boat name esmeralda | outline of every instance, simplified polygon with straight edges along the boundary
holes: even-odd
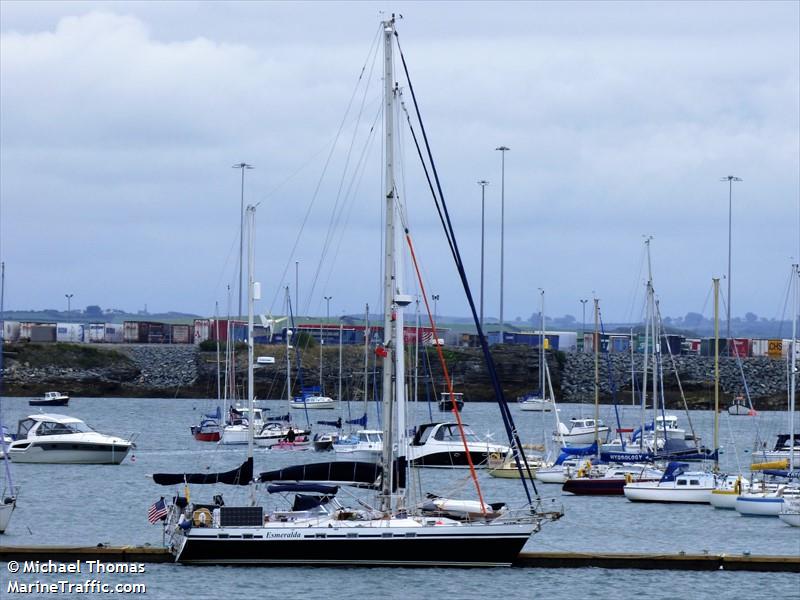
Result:
[[[83,573],[96,574],[119,573],[145,573],[145,563],[108,563],[97,560],[77,560],[72,562],[64,563],[51,560],[43,561],[24,561],[21,566],[22,573]]]

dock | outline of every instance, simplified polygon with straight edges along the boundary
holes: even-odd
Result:
[[[513,564],[514,568],[589,568],[663,570],[720,570],[800,573],[800,556],[783,555],[710,554],[669,553],[665,554],[637,553],[522,552]],[[173,557],[165,548],[148,546],[99,546],[0,546],[0,562],[15,561],[46,561],[67,562],[84,561],[158,563],[172,563]]]

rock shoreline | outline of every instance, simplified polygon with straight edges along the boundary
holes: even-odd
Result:
[[[204,352],[194,345],[129,345],[17,344],[7,345],[4,354],[4,394],[10,396],[36,396],[53,389],[71,392],[75,396],[104,397],[158,397],[213,398],[217,392],[217,364],[215,352]],[[756,408],[785,410],[787,394],[786,361],[758,357],[738,360],[727,358],[720,359],[721,395],[723,406],[727,406],[733,397],[744,393],[743,372]],[[548,353],[547,360],[557,399],[566,402],[592,402],[594,391],[594,356],[589,354]],[[518,396],[538,387],[538,352],[535,348],[516,346],[494,346],[491,350],[507,399],[514,402]],[[489,399],[494,395],[479,348],[442,348],[454,386],[470,401]],[[689,407],[708,409],[713,401],[713,358],[683,355],[673,358]],[[630,399],[631,360],[629,355],[613,354],[599,357],[601,403],[619,402],[628,403]],[[282,346],[257,347],[257,356],[273,356],[276,363],[258,368],[255,375],[257,397],[265,398],[286,397],[286,349]],[[355,400],[363,398],[364,348],[349,346],[342,350],[343,396]],[[324,347],[322,351],[323,384],[328,395],[338,396],[339,347]],[[427,348],[428,360],[422,360],[420,367],[420,394],[424,397],[425,382],[432,379],[441,388],[442,372],[436,348]],[[682,408],[683,404],[670,358],[664,357],[664,385],[668,408]],[[304,384],[319,385],[320,352],[317,346],[304,352],[301,359]],[[237,356],[236,383],[243,390],[246,382],[246,354],[240,351]],[[292,353],[293,392],[300,388],[295,369],[296,355]],[[634,368],[641,383],[642,355],[634,356]],[[374,354],[369,354],[369,372],[377,371]],[[414,368],[412,363],[407,369],[413,376]]]

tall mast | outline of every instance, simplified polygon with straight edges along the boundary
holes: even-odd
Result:
[[[713,278],[714,298],[714,335],[715,339],[714,348],[714,376],[715,380],[714,397],[714,436],[713,440],[714,462],[714,471],[718,471],[718,434],[719,412],[719,278]]]
[[[384,62],[384,96],[385,172],[384,177],[385,195],[385,241],[383,303],[384,325],[383,345],[386,353],[383,358],[382,396],[383,406],[383,426],[382,477],[381,510],[385,513],[390,513],[392,509],[393,470],[392,447],[394,443],[393,435],[392,400],[394,355],[396,351],[394,341],[393,320],[394,310],[393,306],[395,267],[395,225],[394,221],[395,199],[393,150],[394,122],[394,89],[392,37],[394,33],[394,18],[383,22]]]
[[[368,415],[368,377],[369,357],[368,353],[370,333],[369,318],[369,305],[366,303],[365,310],[365,329],[364,352],[364,387],[363,391],[364,405],[364,415]]]
[[[292,334],[292,324],[290,320],[287,325],[285,340],[286,348],[286,384],[287,401],[291,404],[292,399],[291,382],[291,346],[290,342]],[[286,311],[287,317],[289,316],[291,311],[290,300],[290,292],[288,284],[286,287]]]
[[[543,401],[546,398],[544,365],[546,360],[545,347],[545,339],[546,341],[545,330],[544,306],[545,302],[544,289],[540,289],[541,296],[540,311],[541,322],[540,325],[540,384],[540,393]]]
[[[594,381],[595,403],[594,421],[595,423],[594,439],[597,446],[597,455],[600,456],[599,431],[599,348],[600,344],[599,321],[599,299],[594,297],[594,309],[595,329],[594,338]]]
[[[254,437],[254,339],[253,335],[254,325],[254,301],[260,298],[260,286],[254,280],[254,245],[255,223],[255,206],[247,206],[248,245],[248,336],[247,340],[248,350],[248,439],[248,459],[253,460]]]
[[[340,407],[341,407],[342,397],[342,373],[343,351],[342,343],[343,341],[343,325],[340,320],[339,329],[339,362],[338,385],[338,393],[337,400]]]
[[[794,413],[796,406],[796,380],[798,369],[798,360],[800,360],[800,348],[798,348],[797,329],[797,321],[800,310],[800,264],[795,264],[792,266],[794,282],[794,306],[792,324],[792,339],[789,365],[790,369],[789,410],[790,424],[790,441],[789,460],[788,471],[794,470],[795,440],[795,424]]]

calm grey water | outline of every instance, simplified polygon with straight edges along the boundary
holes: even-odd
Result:
[[[188,429],[203,411],[212,411],[211,401],[75,398],[61,412],[79,417],[100,431],[122,435],[139,432],[136,454],[118,466],[42,465],[14,464],[14,475],[22,490],[12,524],[0,541],[3,545],[68,544],[161,545],[161,528],[146,521],[148,506],[162,495],[171,496],[175,490],[154,485],[148,474],[160,471],[228,470],[244,459],[242,447],[225,447],[193,441]],[[233,597],[278,597],[286,594],[286,585],[297,594],[334,588],[346,596],[379,593],[384,597],[427,598],[440,594],[460,598],[532,597],[546,594],[550,598],[610,597],[632,587],[646,586],[648,598],[745,597],[749,594],[800,597],[800,579],[797,575],[719,572],[715,573],[524,569],[447,571],[408,569],[269,569],[148,565],[145,575],[106,575],[110,583],[129,581],[148,584],[147,598],[218,598],[221,590]],[[562,497],[559,486],[538,485],[545,502],[563,505],[567,514],[558,522],[546,525],[525,548],[540,551],[687,552],[774,554],[800,554],[800,528],[792,528],[777,519],[744,518],[733,512],[715,510],[709,506],[636,504],[621,498]],[[764,412],[758,418],[720,416],[721,466],[732,473],[739,462],[746,467],[757,427],[771,445],[776,433],[788,431],[786,413]],[[465,496],[472,490],[465,471],[422,469],[418,491]],[[505,439],[494,404],[470,403],[462,415],[480,437],[491,434],[496,442]],[[327,454],[256,450],[256,472],[297,463],[326,460]],[[519,481],[494,479],[481,471],[480,480],[487,500],[520,504],[525,498]],[[523,413],[512,407],[523,441],[541,444],[544,432],[553,430],[553,414]],[[23,398],[3,398],[3,421],[14,429],[17,420],[36,411]],[[710,446],[714,413],[695,410],[691,416],[696,429]],[[192,487],[193,498],[202,499],[222,491],[228,502],[235,502],[237,490]],[[563,405],[561,419],[594,414],[592,406]],[[640,416],[634,408],[623,410],[623,426],[635,426]],[[59,576],[25,575],[19,581],[57,581]],[[284,401],[269,401],[273,414],[290,412]],[[334,419],[340,411],[316,411],[312,419]],[[6,567],[0,564],[0,597],[5,597]],[[600,416],[613,425],[613,407],[602,406]],[[428,419],[428,407],[421,404],[417,409],[419,422]],[[303,411],[292,411],[296,421],[304,422]],[[352,416],[359,416],[362,406],[352,406]],[[434,420],[443,418],[433,407]],[[373,412],[370,427],[378,426]],[[676,413],[687,427],[685,415]]]

